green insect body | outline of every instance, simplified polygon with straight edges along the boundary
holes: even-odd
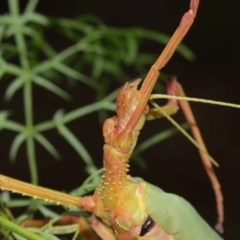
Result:
[[[146,210],[152,219],[167,232],[171,234],[175,240],[201,240],[205,239],[212,240],[218,240],[222,239],[207,223],[197,212],[190,203],[183,198],[177,195],[165,192],[159,188],[149,183],[143,182],[146,186],[145,202]]]

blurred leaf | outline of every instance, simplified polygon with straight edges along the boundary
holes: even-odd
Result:
[[[44,239],[51,240],[61,240],[61,239],[57,237],[52,234],[47,232],[43,232],[42,235],[44,238]]]
[[[1,111],[0,112],[0,131],[5,128],[6,124],[6,120],[8,117],[10,113],[9,111],[5,110]]]
[[[160,132],[152,136],[137,146],[134,151],[133,155],[136,155],[141,153],[141,152],[145,151],[151,147],[155,145],[160,143],[160,142],[165,140],[179,132],[179,130],[174,127]],[[186,129],[188,126],[188,124],[184,124],[183,123],[182,128]]]
[[[3,226],[14,232],[23,237],[24,240],[27,238],[27,239],[36,240],[43,240],[45,239],[36,234],[30,231],[19,226],[13,222],[4,217],[0,215],[0,218],[1,226]]]
[[[127,34],[126,37],[126,46],[125,57],[124,55],[126,63],[130,65],[131,64],[134,62],[137,57],[138,50],[137,47],[138,46],[136,37],[132,34]]]
[[[49,228],[45,230],[44,234],[43,235],[43,236],[48,237],[47,239],[49,239],[50,234],[51,235],[54,237],[54,235],[58,235],[73,234],[79,231],[79,224],[68,224],[70,225],[54,226],[49,226]],[[50,239],[54,239],[55,238],[50,238]]]
[[[53,66],[53,68],[67,76],[73,79],[75,79],[79,81],[84,83],[89,86],[95,86],[95,83],[88,77],[83,74],[82,74],[71,68],[61,63],[54,63]]]
[[[15,162],[18,151],[21,145],[26,139],[26,134],[24,132],[20,132],[22,133],[17,134],[13,141],[12,142],[10,150],[10,160],[11,162]]]
[[[161,43],[165,46],[168,42],[170,38],[170,36],[166,34],[159,32],[149,30],[142,28],[135,28],[131,30],[137,35],[143,39],[147,39]],[[177,49],[176,51],[183,57],[187,60],[190,61],[194,60],[195,59],[195,55],[185,44],[181,43]]]
[[[71,191],[70,194],[70,195],[77,196],[82,196],[93,191],[94,191],[99,184],[100,183],[103,170],[102,168],[97,170],[94,173],[90,174],[88,178],[77,188]]]
[[[24,82],[22,78],[17,78],[13,80],[12,81],[8,86],[5,92],[5,96],[4,96],[7,101],[10,101],[14,94],[23,86]]]
[[[43,205],[40,205],[38,208],[38,209],[42,215],[46,218],[50,218],[53,219],[58,217],[61,216],[47,207]]]
[[[38,0],[32,0],[28,1],[28,2],[25,8],[24,13],[34,12],[36,9],[38,2]]]
[[[60,159],[60,155],[59,153],[53,145],[49,142],[47,138],[45,138],[42,134],[36,133],[35,136],[34,136],[38,143],[39,142],[55,159]]]
[[[4,111],[0,111],[0,121],[3,120],[7,119],[7,118],[10,114],[11,113],[7,110],[2,110]]]
[[[67,93],[67,92],[63,90],[55,84],[54,84],[48,80],[43,77],[39,76],[34,76],[33,82],[49,91],[53,93],[66,100],[70,100],[71,99],[71,95]]]
[[[59,132],[65,139],[73,148],[79,155],[83,160],[87,166],[87,171],[89,174],[93,173],[96,169],[96,168],[90,155],[84,146],[76,136],[63,124],[63,113],[62,111],[58,111],[55,115],[54,118],[56,125],[57,128]]]
[[[22,69],[18,66],[14,64],[3,62],[5,61],[0,60],[1,62],[1,64],[5,71],[7,73],[16,76],[14,75],[18,76],[21,76],[22,72]]]
[[[49,24],[49,19],[45,16],[41,14],[34,12],[36,13],[32,12],[26,12],[25,10],[25,14],[21,16],[23,17],[22,18],[23,24],[27,24],[25,23],[30,22],[36,23],[40,25],[45,25]]]

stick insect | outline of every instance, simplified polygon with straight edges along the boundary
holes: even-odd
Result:
[[[103,240],[113,239],[132,240],[136,239],[153,240],[188,240],[192,239],[199,240],[205,239],[216,240],[221,238],[205,221],[185,199],[174,194],[168,193],[153,185],[139,178],[133,178],[128,174],[129,166],[129,160],[136,144],[141,130],[146,120],[169,116],[178,110],[178,104],[183,110],[189,123],[196,142],[199,147],[199,152],[215,193],[218,213],[217,229],[222,233],[224,216],[222,197],[220,185],[212,167],[212,163],[191,110],[189,104],[184,98],[178,101],[178,96],[184,96],[184,92],[179,83],[174,79],[170,80],[167,86],[167,94],[171,97],[165,106],[161,107],[152,102],[157,96],[151,94],[154,86],[161,72],[190,28],[196,16],[199,0],[191,0],[189,10],[184,14],[178,27],[163,51],[148,73],[140,88],[140,79],[125,84],[118,94],[116,101],[116,115],[104,121],[103,132],[105,143],[103,149],[104,153],[103,162],[103,176],[100,184],[91,196],[76,197],[63,193],[26,183],[4,176],[0,174],[0,189],[9,190],[32,197],[72,207],[76,207],[92,214],[91,226]]]

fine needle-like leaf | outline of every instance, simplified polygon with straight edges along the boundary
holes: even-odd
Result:
[[[177,133],[178,133],[178,129],[175,128],[177,127],[174,127],[160,132],[152,136],[148,139],[144,141],[136,147],[133,153],[133,156],[145,151],[151,147],[169,138]],[[180,126],[184,129],[189,128],[188,124],[184,124]]]
[[[137,28],[132,30],[141,38],[147,39],[158,42],[164,45],[166,45],[168,42],[170,38],[170,36],[166,34],[152,31],[147,29]],[[181,43],[178,47],[176,51],[177,52],[184,58],[189,61],[191,61],[195,59],[195,54],[183,43]]]
[[[29,0],[25,8],[24,13],[28,13],[35,12],[38,2],[38,0],[31,0],[30,2]]]
[[[53,68],[51,67],[56,63],[60,63],[66,60],[72,56],[73,55],[81,51],[83,51],[84,52],[89,50],[89,44],[90,44],[94,41],[95,41],[101,37],[101,34],[98,30],[90,35],[80,40],[80,41],[73,45],[56,54],[53,58],[46,60],[41,63],[40,63],[34,68],[34,72],[37,73],[43,73]]]
[[[40,76],[35,76],[33,82],[38,85],[53,93],[66,100],[70,100],[71,99],[71,95],[69,94],[65,91],[59,87],[55,84],[54,84],[45,78]]]
[[[126,35],[126,50],[124,51],[124,55],[126,56],[122,56],[126,59],[127,64],[132,64],[135,60],[137,56],[138,49],[137,48],[138,45],[136,41],[137,41],[135,37],[134,38],[132,33],[130,33]]]
[[[58,160],[59,158],[60,160],[60,155],[56,148],[52,145],[50,141],[41,134],[40,133],[36,133],[38,134],[34,134],[36,135],[34,136],[37,141],[38,142],[51,154],[54,158]]]
[[[58,111],[55,115],[54,119],[55,119],[56,126],[59,132],[67,141],[79,155],[83,160],[87,166],[87,168],[86,169],[89,174],[93,173],[96,169],[96,168],[90,155],[84,146],[78,138],[64,125],[62,121],[63,113],[62,111]]]
[[[79,187],[75,189],[70,192],[70,195],[75,196],[82,196],[94,190],[99,184],[101,175],[102,175],[103,170],[102,168],[97,170],[94,173],[90,174],[90,175]]]
[[[11,75],[20,76],[22,73],[22,69],[18,66],[14,64],[8,63],[4,60],[5,59],[0,58],[0,62],[2,70],[6,73],[10,74]]]
[[[43,15],[42,15],[38,13],[28,12],[30,13],[27,13],[23,15],[22,16],[22,20],[25,25],[27,23],[30,22],[36,23],[40,25],[45,25],[49,24],[49,22],[48,18]]]
[[[12,142],[10,150],[10,160],[11,162],[15,162],[18,151],[23,142],[26,140],[26,134],[24,132],[20,132],[22,133],[17,134],[13,141]]]
[[[41,204],[42,205],[39,205],[38,209],[42,215],[46,218],[50,218],[53,219],[59,217],[59,214],[58,214],[47,207]]]
[[[37,240],[42,240],[46,239],[42,237],[19,226],[13,222],[0,215],[0,220],[2,228],[3,227],[5,227],[10,230],[20,235],[21,236],[25,237],[26,239]]]
[[[17,78],[13,80],[12,81],[8,86],[5,92],[5,94],[4,98],[8,101],[12,100],[11,99],[18,90],[22,87],[24,83],[22,78],[20,77]]]
[[[1,115],[0,118],[0,130],[3,129],[5,129],[17,132],[21,132],[25,130],[25,126],[21,124],[14,121],[8,120],[10,119],[5,119],[1,118]]]
[[[113,92],[112,94],[100,101],[75,109],[64,115],[61,120],[63,124],[66,124],[73,121],[78,119],[91,113],[102,109],[113,111],[115,110],[115,104],[109,101],[115,96],[116,92]],[[47,121],[39,123],[40,124],[35,125],[35,130],[39,132],[41,132],[53,129],[57,126],[56,125],[55,121],[51,120],[47,120]]]
[[[10,112],[6,110],[2,110],[4,111],[0,111],[0,124],[1,122],[1,121],[5,121],[8,117],[10,114]]]
[[[84,83],[89,86],[91,86],[95,88],[96,84],[90,78],[83,74],[71,68],[64,64],[57,62],[53,64],[53,68],[58,71],[67,76],[71,78],[79,81]]]

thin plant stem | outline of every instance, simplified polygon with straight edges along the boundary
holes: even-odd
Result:
[[[66,124],[74,120],[76,120],[83,116],[91,113],[101,109],[112,110],[113,110],[112,107],[113,104],[109,101],[110,102],[103,100],[104,101],[100,101],[77,109],[65,114],[62,118],[62,122],[65,124]],[[53,120],[49,120],[38,124],[36,125],[35,129],[37,132],[41,132],[49,130],[56,128],[56,124]]]
[[[28,55],[27,51],[26,42],[23,34],[20,16],[19,11],[19,4],[17,0],[9,0],[9,6],[10,12],[14,20],[13,23],[14,34],[17,48],[19,53],[19,59],[22,70],[22,77],[24,80],[23,94],[24,110],[26,130],[27,139],[26,142],[26,151],[30,169],[31,181],[34,185],[38,183],[38,176],[36,162],[34,137],[33,114],[33,104],[32,79],[32,73],[30,68],[30,64],[27,55]]]
[[[21,227],[11,221],[0,215],[0,219],[1,225],[2,226],[8,229],[9,229],[14,232],[21,236],[28,238],[26,239],[39,240],[44,240],[44,238],[40,237],[40,236]]]

